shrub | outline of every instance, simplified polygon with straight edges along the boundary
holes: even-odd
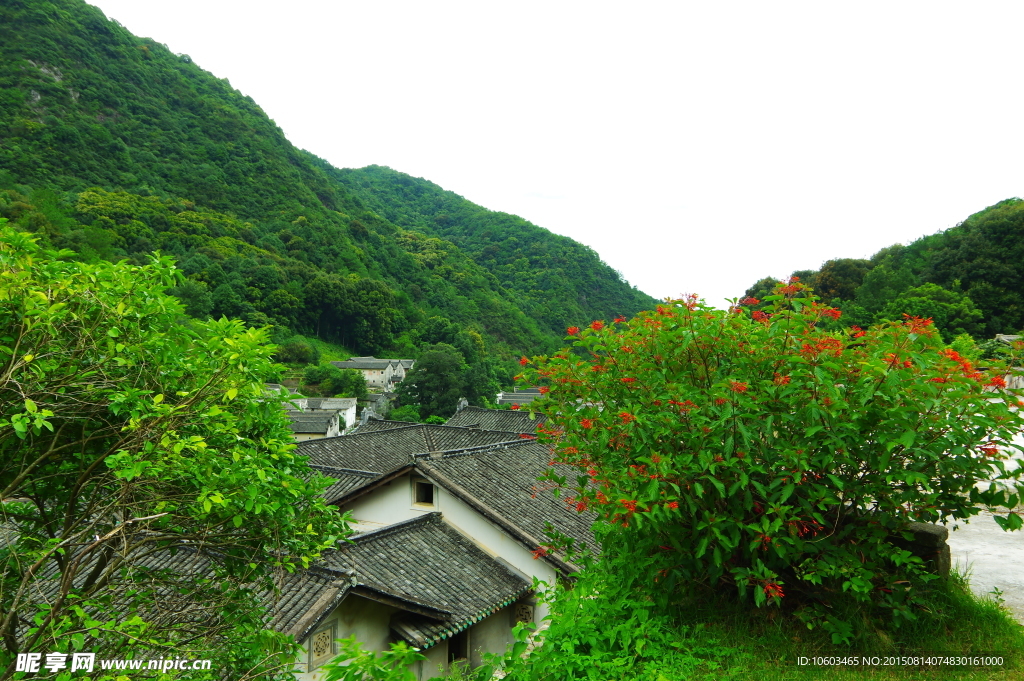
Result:
[[[1004,464],[1012,435],[1022,427],[1015,396],[1004,388],[1001,364],[984,372],[942,343],[930,320],[910,317],[866,330],[824,331],[821,326],[841,313],[820,303],[796,280],[778,285],[766,308],[749,313],[745,307],[761,303],[751,298],[724,312],[691,298],[669,302],[628,322],[569,329],[575,348],[535,360],[519,378],[549,393],[536,407],[550,416],[543,436],[556,447],[556,461],[576,465],[582,473],[573,481],[549,472],[548,479],[567,490],[569,503],[596,510],[611,528],[604,538],[604,552],[638,556],[638,564],[650,565],[660,590],[728,587],[759,605],[795,602],[807,622],[827,624],[842,641],[851,637],[848,625],[823,618],[819,605],[837,590],[910,620],[916,591],[930,576],[919,559],[888,541],[903,533],[908,522],[966,519],[977,513],[979,503],[1013,508],[1018,500],[1011,486],[981,483],[993,478],[1015,481],[1021,473]],[[1005,530],[1021,527],[1020,516],[996,517]]]

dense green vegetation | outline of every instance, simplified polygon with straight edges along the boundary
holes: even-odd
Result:
[[[0,499],[0,640],[0,679],[10,679],[18,652],[95,651],[113,658],[151,655],[157,651],[217,658],[218,668],[198,678],[279,678],[296,645],[289,638],[266,630],[266,598],[281,571],[302,568],[348,531],[343,517],[326,507],[320,494],[327,481],[310,478],[310,469],[296,453],[280,403],[264,398],[263,382],[274,368],[264,330],[247,329],[237,320],[190,321],[166,290],[180,275],[164,257],[143,266],[107,262],[81,263],[68,252],[45,252],[25,234],[12,232],[0,218]],[[192,560],[199,550],[209,559]]]
[[[1024,201],[1015,198],[1003,201],[971,216],[955,227],[917,240],[906,246],[896,245],[883,249],[867,260],[843,258],[827,261],[820,269],[794,272],[806,283],[811,285],[824,301],[843,310],[843,323],[865,326],[886,319],[900,319],[904,313],[933,318],[946,341],[964,332],[977,339],[990,338],[999,333],[1012,334],[1024,329],[1024,300],[1020,297],[1024,286]],[[761,279],[748,290],[745,295],[758,298],[774,284],[773,279]]]
[[[357,193],[375,210],[395,224],[443,238],[455,244],[496,277],[502,287],[514,292],[519,304],[548,331],[561,335],[569,319],[584,323],[596,319],[609,319],[641,309],[649,309],[654,303],[650,296],[623,286],[619,275],[599,258],[594,251],[566,237],[557,236],[517,216],[489,211],[424,179],[416,178],[379,165],[359,169],[329,170],[332,174]]]
[[[654,302],[623,282],[587,248],[511,216],[490,212],[419,180],[420,194],[443,196],[452,219],[446,221],[428,201],[411,205],[406,194],[411,179],[389,170],[340,171],[305,151],[295,149],[255,102],[158,42],[137,37],[81,0],[41,2],[0,1],[0,213],[19,228],[37,232],[48,246],[73,249],[85,260],[126,258],[138,264],[155,248],[175,257],[188,278],[172,291],[196,318],[232,316],[253,325],[274,325],[274,341],[284,341],[298,333],[343,345],[355,353],[413,357],[433,342],[428,321],[435,318],[483,341],[482,356],[462,358],[487,385],[509,385],[514,356],[555,346],[564,328],[617,314],[631,315]]]

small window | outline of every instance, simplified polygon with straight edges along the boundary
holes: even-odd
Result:
[[[427,481],[423,480],[413,480],[413,500],[416,505],[426,505],[433,506],[435,503],[435,494],[434,485]]]
[[[337,649],[335,641],[337,637],[336,623],[332,622],[319,628],[309,639],[309,662],[308,671],[311,671],[328,662],[337,655]]]

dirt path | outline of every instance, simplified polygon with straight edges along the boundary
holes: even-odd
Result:
[[[989,595],[997,587],[1006,606],[1020,623],[1024,624],[1024,530],[1013,532],[1004,532],[995,522],[990,513],[983,511],[968,524],[958,523],[956,530],[951,523],[948,543],[951,547],[952,561],[955,569],[968,572],[972,591],[979,596]]]

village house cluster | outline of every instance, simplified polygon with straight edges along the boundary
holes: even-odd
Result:
[[[274,608],[273,628],[292,635],[305,649],[296,671],[299,681],[320,681],[319,668],[337,654],[335,639],[355,636],[367,650],[386,650],[391,642],[401,640],[421,650],[427,658],[412,669],[418,679],[428,679],[457,660],[479,665],[485,652],[502,653],[511,641],[511,628],[518,622],[540,623],[547,613],[534,590],[535,579],[549,586],[573,573],[577,567],[559,556],[539,551],[549,525],[583,546],[593,544],[591,513],[579,513],[548,491],[538,489],[537,477],[550,466],[550,449],[533,438],[538,422],[527,412],[464,407],[443,426],[370,419],[346,435],[300,442],[299,453],[310,458],[311,467],[333,481],[323,494],[327,503],[353,516],[355,535],[306,571],[288,576]]]

